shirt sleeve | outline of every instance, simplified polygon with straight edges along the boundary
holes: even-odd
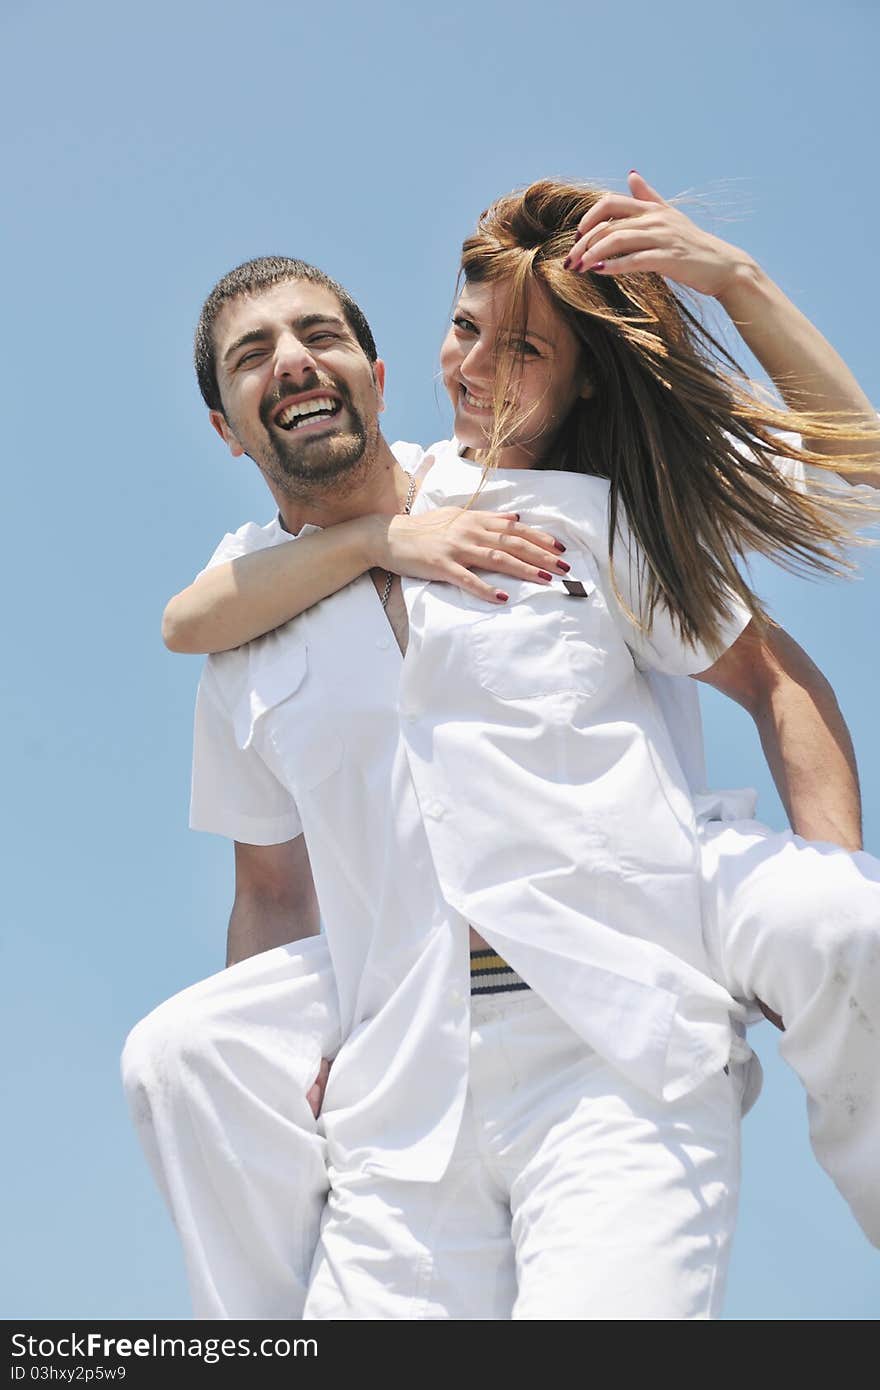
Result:
[[[626,610],[639,614],[641,609],[640,586],[645,590],[647,569],[644,553],[633,536],[622,508],[618,516],[617,537],[614,549],[614,577],[623,602],[616,597],[611,577],[611,569],[607,556],[597,559],[603,593],[612,616],[622,633],[636,665],[640,670],[654,670],[669,675],[695,675],[707,670],[732,646],[751,620],[751,612],[733,592],[728,592],[726,609],[720,620],[718,645],[715,650],[700,642],[691,646],[683,636],[667,605],[661,599],[655,607],[650,632],[642,632]]]
[[[237,532],[225,534],[208,561],[198,573],[195,578],[220,565],[260,549],[268,548],[277,542],[266,536],[266,529],[253,522],[249,522],[242,526]]]
[[[296,803],[251,746],[242,750],[235,741],[232,717],[224,706],[210,658],[205,666],[198,690],[195,716],[190,821],[190,828],[216,833],[246,844],[265,845],[285,843],[303,833]]]

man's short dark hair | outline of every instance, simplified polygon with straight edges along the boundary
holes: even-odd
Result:
[[[196,371],[201,394],[209,409],[223,412],[217,374],[216,349],[213,330],[215,322],[224,305],[237,297],[255,294],[285,281],[305,281],[322,286],[332,292],[338,300],[346,320],[370,363],[374,363],[378,356],[373,334],[361,309],[344,288],[318,268],[303,261],[285,257],[262,257],[240,264],[221,279],[208,296],[203,306],[196,331],[194,353]]]

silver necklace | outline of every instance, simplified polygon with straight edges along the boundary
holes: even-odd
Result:
[[[416,475],[412,475],[409,487],[407,499],[402,513],[409,515],[414,497],[417,481]],[[386,579],[383,592],[381,596],[382,609],[386,608],[390,593],[394,576],[392,572],[386,571]]]

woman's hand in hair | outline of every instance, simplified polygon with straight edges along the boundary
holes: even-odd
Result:
[[[566,574],[570,567],[560,556],[565,547],[550,534],[520,523],[517,514],[501,514],[451,506],[416,515],[376,516],[370,519],[376,531],[370,548],[372,563],[397,575],[449,582],[487,602],[504,603],[508,595],[472,572],[478,570],[542,584],[550,583],[551,574]]]
[[[702,230],[681,211],[668,202],[633,169],[628,176],[631,195],[604,194],[578,225],[577,238],[564,265],[577,273],[591,272],[602,275],[654,272],[705,295],[720,297],[736,281],[745,266],[755,264],[745,251]]]

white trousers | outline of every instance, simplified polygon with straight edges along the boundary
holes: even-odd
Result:
[[[163,1003],[131,1031],[122,1056],[123,1079],[135,1124],[182,1241],[196,1318],[300,1318],[327,1187],[325,1142],[304,1098],[316,1075],[320,1056],[333,1057],[340,1046],[335,988],[324,939],[317,938],[264,953],[218,974]],[[813,1151],[847,1201],[870,1241],[880,1244],[880,861],[771,831],[755,822],[718,823],[703,827],[704,934],[715,977],[739,1000],[761,999],[785,1019],[779,1051],[804,1083]]]
[[[195,1318],[202,1319],[300,1319],[328,1186],[326,1147],[306,1098],[323,1057],[333,1058],[340,1044],[336,987],[325,938],[312,938],[257,955],[186,989],[158,1007],[130,1032],[122,1056],[122,1077],[134,1125],[181,1240]]]
[[[784,1020],[779,1053],[798,1075],[806,1091],[810,1138],[815,1157],[834,1181],[869,1240],[880,1248],[880,860],[864,852],[850,853],[832,844],[806,841],[788,831],[779,835],[756,821],[706,824],[702,830],[703,932],[715,976],[735,999],[760,999]]]
[[[449,1167],[439,1183],[413,1183],[330,1169],[331,1187],[304,1313],[305,1320],[448,1319],[462,1320],[681,1319],[716,1317],[721,1309],[739,1193],[741,1093],[736,1071],[720,1071],[675,1103],[659,1101],[621,1077],[532,991],[473,997],[470,1069],[465,1115]]]

